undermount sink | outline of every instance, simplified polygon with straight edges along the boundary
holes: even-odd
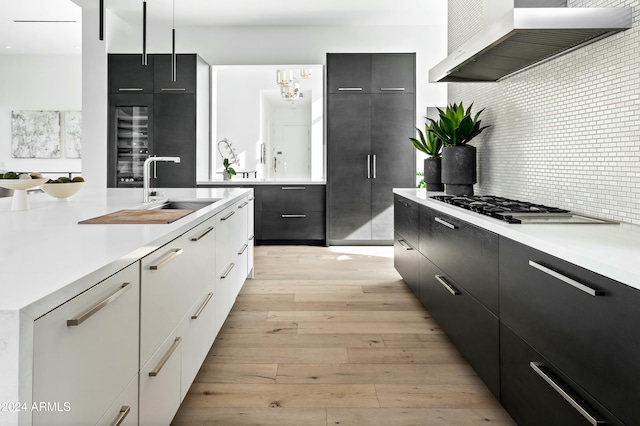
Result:
[[[179,209],[192,210],[198,210],[206,207],[220,200],[218,199],[186,200],[175,200],[169,199],[165,200],[153,202],[149,205],[142,206],[142,209],[149,210],[175,210]]]

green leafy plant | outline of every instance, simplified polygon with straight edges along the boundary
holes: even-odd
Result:
[[[473,104],[465,110],[461,101],[460,104],[452,103],[444,111],[438,107],[439,115],[439,121],[428,118],[430,123],[429,132],[440,138],[445,146],[455,146],[464,145],[480,134],[482,131],[491,126],[481,126],[480,114],[484,111],[484,108],[472,117],[471,112]]]
[[[419,176],[423,177],[418,183],[417,182],[416,188],[426,188],[426,184],[424,180],[424,174],[423,172],[417,172],[416,175]]]
[[[434,158],[436,158],[440,156],[443,145],[442,139],[434,132],[430,131],[430,127],[429,123],[425,123],[425,130],[423,133],[420,128],[416,128],[420,139],[414,138],[409,138],[413,143],[414,147],[418,150]]]
[[[234,168],[232,168],[228,158],[224,158],[223,161],[224,170],[223,172],[226,178],[230,180],[233,175],[236,175],[236,172]]]

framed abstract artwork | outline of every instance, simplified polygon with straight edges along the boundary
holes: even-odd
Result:
[[[11,152],[12,158],[61,158],[61,139],[60,116],[59,111],[12,111],[11,122],[12,131],[11,140]]]

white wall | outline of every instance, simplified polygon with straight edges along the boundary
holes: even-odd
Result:
[[[7,55],[0,55],[0,169],[18,171],[69,172],[81,172],[81,159],[64,159],[64,152],[61,159],[19,159],[11,158],[11,110],[54,110],[58,111],[82,109],[81,89],[82,69],[81,56]]]

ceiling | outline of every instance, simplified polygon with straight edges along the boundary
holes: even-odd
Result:
[[[175,2],[175,27],[188,26],[295,26],[328,25],[424,25],[429,23],[429,17],[446,17],[447,0],[244,0],[224,1],[200,0],[147,0],[147,19],[156,22],[171,22]],[[1,0],[0,5],[0,54],[81,54],[81,8],[70,0]],[[140,25],[142,12],[142,0],[105,0],[106,8],[131,25]],[[51,23],[13,22],[17,20],[42,21],[73,21]]]

